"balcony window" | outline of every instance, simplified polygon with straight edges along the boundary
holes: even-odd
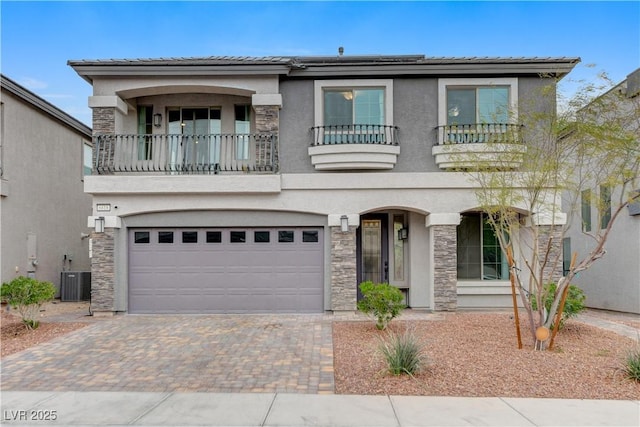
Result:
[[[509,100],[509,88],[503,86],[499,87],[487,87],[467,88],[447,87],[447,125],[468,124],[485,124],[489,123],[500,124],[504,124],[508,123]]]
[[[517,125],[518,85],[517,78],[477,78],[473,79],[439,79],[439,87],[438,144],[481,143],[491,142],[510,143],[517,143],[519,138]]]
[[[498,240],[485,215],[478,213],[462,214],[461,222],[457,229],[457,252],[458,264],[457,273],[458,279],[477,280],[509,280],[509,273],[507,259],[500,247]]]
[[[174,166],[180,164],[186,159],[193,159],[196,165],[214,165],[219,163],[220,157],[221,111],[219,107],[205,107],[203,108],[169,108],[168,113],[168,123],[170,162]]]
[[[153,147],[150,136],[153,132],[153,107],[149,106],[139,106],[138,109],[138,160],[151,160]]]
[[[236,143],[236,154],[235,158],[238,160],[245,160],[249,159],[249,145],[250,123],[250,105],[235,105],[235,132],[238,137]]]

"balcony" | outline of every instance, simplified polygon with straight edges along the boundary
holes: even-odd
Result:
[[[522,125],[498,123],[500,124],[474,124],[437,126],[437,143],[432,149],[432,153],[439,168],[445,170],[486,169],[511,170],[519,168],[523,161],[523,157],[526,152],[526,147],[522,138]]]
[[[276,173],[278,169],[277,134],[219,134],[197,135],[164,134],[154,135],[114,134],[116,135],[94,135],[94,149],[95,153],[94,174],[167,174],[172,175],[238,173]]]
[[[397,126],[381,125],[332,125],[311,127],[314,139],[308,150],[309,155],[316,170],[378,170],[391,169],[395,166],[400,150],[397,134],[398,130]]]

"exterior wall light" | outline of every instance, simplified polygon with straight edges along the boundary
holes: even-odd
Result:
[[[103,233],[105,228],[105,218],[104,216],[100,216],[100,217],[95,218],[95,232],[98,233]]]
[[[162,115],[159,113],[157,113],[153,115],[153,123],[155,127],[160,127],[162,124]]]
[[[340,217],[341,231],[344,232],[348,232],[349,230],[348,218],[347,215],[343,215]]]
[[[408,229],[406,228],[402,228],[398,230],[398,240],[404,240],[408,239]]]

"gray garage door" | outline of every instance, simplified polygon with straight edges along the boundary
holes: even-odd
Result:
[[[298,313],[323,312],[323,228],[281,228],[195,229],[191,228],[161,229],[129,229],[129,313]]]

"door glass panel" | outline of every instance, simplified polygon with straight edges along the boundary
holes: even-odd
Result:
[[[221,243],[222,241],[222,233],[219,231],[207,231],[206,234],[206,243]]]
[[[303,242],[308,243],[317,243],[319,240],[319,236],[318,231],[303,231],[302,235],[303,239]]]
[[[404,219],[402,215],[394,215],[393,237],[394,247],[394,280],[399,281],[404,281],[404,240],[401,240],[399,234],[400,230],[404,228]]]
[[[146,231],[141,231],[143,232],[135,232],[134,235],[134,240],[136,244],[143,244],[150,243],[150,233]]]
[[[173,243],[173,232],[171,231],[160,231],[158,234],[158,243]]]
[[[268,243],[270,240],[270,232],[268,231],[255,231],[254,234],[254,242],[257,243]]]
[[[381,220],[362,220],[362,280],[367,281],[380,282],[382,277],[381,235]]]
[[[294,231],[284,230],[286,231],[278,231],[278,242],[281,243],[290,243],[294,242]]]
[[[182,243],[197,243],[198,232],[196,231],[183,231],[182,234]]]
[[[230,234],[230,242],[233,243],[245,243],[246,241],[246,232],[244,231],[231,231]]]

